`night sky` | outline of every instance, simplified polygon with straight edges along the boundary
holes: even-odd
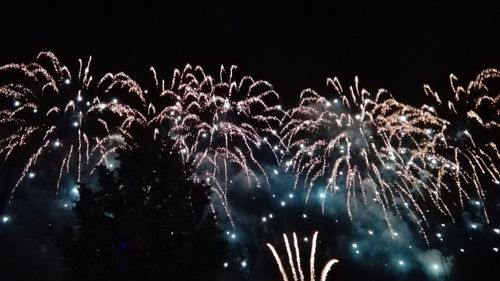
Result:
[[[423,84],[429,84],[440,93],[450,93],[449,74],[454,73],[464,85],[485,68],[500,68],[500,19],[497,9],[479,5],[443,4],[393,5],[376,3],[370,4],[335,4],[327,6],[299,2],[280,5],[247,1],[240,3],[217,3],[209,1],[173,5],[167,2],[160,6],[157,2],[130,4],[122,2],[94,4],[84,3],[38,4],[17,2],[2,9],[0,16],[0,64],[32,62],[39,51],[53,51],[64,64],[77,68],[77,59],[92,56],[92,72],[97,76],[110,72],[126,72],[139,82],[150,81],[148,69],[152,66],[165,77],[170,77],[174,68],[181,68],[187,63],[203,66],[205,71],[216,76],[221,65],[237,65],[239,73],[270,82],[287,108],[297,105],[300,92],[306,88],[324,88],[326,77],[338,76],[343,85],[351,85],[357,75],[363,88],[371,90],[385,88],[400,100],[418,107],[423,104]],[[223,225],[232,249],[228,259],[229,273],[220,280],[280,280],[279,272],[264,242],[269,241],[276,246],[282,246],[281,233],[296,231],[310,238],[314,230],[319,230],[318,269],[330,258],[338,258],[341,262],[334,266],[328,280],[456,280],[484,280],[498,280],[500,260],[498,250],[500,238],[494,230],[500,227],[500,195],[497,184],[487,183],[484,188],[498,189],[487,194],[491,225],[480,223],[478,232],[471,225],[480,212],[473,204],[459,213],[457,223],[436,219],[430,233],[432,245],[428,247],[412,226],[402,223],[399,229],[402,242],[394,245],[387,237],[373,243],[362,233],[373,219],[375,227],[369,231],[384,232],[384,222],[379,218],[373,218],[378,211],[368,210],[353,221],[349,220],[343,206],[332,207],[331,211],[322,215],[318,205],[306,207],[299,198],[292,199],[289,187],[270,191],[245,190],[238,194],[231,194],[237,219],[241,226],[233,230]],[[37,183],[28,183],[11,204],[7,204],[9,187],[0,184],[0,213],[16,213],[18,217],[0,225],[0,280],[60,280],[61,274],[58,265],[57,237],[63,225],[73,223],[71,211],[61,205],[73,196],[70,189],[54,200],[48,188],[41,191],[36,187],[46,184],[41,176]],[[453,264],[448,274],[431,275],[416,265],[402,270],[400,262],[422,264],[437,257],[450,257]],[[397,256],[400,244],[413,245],[419,249],[416,255]],[[272,177],[272,185],[281,186],[293,185],[293,178]],[[465,246],[472,250],[463,256],[456,253],[471,236],[475,239]],[[357,247],[370,252],[362,258],[356,256]],[[0,165],[0,179],[5,180],[6,165]],[[263,215],[270,221],[269,214],[273,214],[273,223],[262,224]],[[289,198],[284,209],[277,198]],[[441,233],[445,233],[447,243],[440,243]],[[446,223],[446,230],[438,230],[442,223]],[[243,260],[249,264],[242,269]]]
[[[202,65],[213,72],[221,65],[237,64],[245,73],[271,81],[286,103],[289,96],[296,97],[300,89],[323,84],[325,77],[334,75],[347,80],[358,74],[368,88],[386,87],[396,94],[411,98],[414,92],[420,91],[423,83],[446,86],[448,74],[453,72],[460,77],[470,77],[485,68],[497,66],[499,58],[496,54],[499,42],[495,32],[499,23],[496,10],[483,6],[453,4],[449,5],[385,5],[381,4],[325,6],[301,3],[283,5],[242,3],[218,3],[208,2],[160,7],[155,3],[145,4],[126,4],[113,2],[96,5],[85,3],[70,5],[17,4],[4,12],[1,18],[2,30],[2,63],[30,60],[39,50],[51,50],[64,59],[85,58],[91,55],[95,58],[94,71],[123,71],[141,76],[152,65],[164,71],[189,63]]]

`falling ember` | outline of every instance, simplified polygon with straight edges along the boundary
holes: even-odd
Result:
[[[300,251],[296,234],[293,232],[294,253],[292,252],[287,235],[283,234],[288,259],[293,278],[293,281],[304,281],[305,279],[304,273],[302,267],[300,257]],[[310,264],[310,280],[312,281],[316,280],[315,271],[315,256],[317,244],[317,237],[318,233],[317,230],[314,234],[311,247]],[[270,250],[273,255],[280,271],[283,281],[289,281],[288,276],[281,259],[276,250],[271,244],[267,243],[266,245]],[[339,261],[336,259],[330,259],[323,268],[321,274],[320,281],[325,281],[331,268],[334,264]],[[294,259],[294,254],[295,256],[295,262]]]

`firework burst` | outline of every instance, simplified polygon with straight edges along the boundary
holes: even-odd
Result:
[[[300,105],[290,111],[288,120],[282,130],[283,138],[292,156],[283,163],[296,175],[295,188],[303,186],[307,187],[306,203],[315,187],[322,188],[322,204],[324,210],[326,198],[342,191],[346,196],[346,206],[352,220],[352,210],[357,209],[360,202],[366,206],[369,200],[376,202],[382,209],[389,228],[393,232],[388,214],[390,210],[402,218],[406,210],[425,236],[424,226],[429,226],[424,207],[433,206],[442,214],[453,219],[448,198],[469,198],[468,192],[458,183],[463,179],[471,180],[469,172],[461,169],[459,164],[447,153],[441,153],[442,148],[447,147],[445,131],[448,125],[447,121],[424,109],[419,109],[397,102],[386,90],[381,89],[374,96],[364,89],[360,89],[358,79],[354,79],[356,84],[345,92],[337,78],[327,80],[327,86],[334,88],[336,96],[327,98],[310,89],[304,90],[301,95]],[[477,188],[477,196],[483,196],[482,190]]]
[[[49,52],[41,52],[34,63],[26,64],[10,64],[0,67],[0,125],[1,129],[0,152],[5,161],[13,161],[23,163],[22,172],[12,190],[12,194],[26,176],[34,176],[33,170],[44,158],[56,159],[58,173],[57,188],[59,188],[63,175],[67,174],[79,181],[83,171],[107,160],[109,154],[124,143],[124,137],[131,136],[128,131],[135,124],[144,125],[146,120],[136,109],[144,100],[141,90],[137,84],[125,74],[121,73],[114,75],[110,73],[103,76],[99,81],[95,82],[89,72],[91,57],[85,65],[80,59],[78,73],[73,76],[66,66],[62,65],[54,54]],[[136,100],[134,107],[124,104],[124,100]],[[122,96],[114,96],[113,93],[122,93]]]
[[[497,147],[496,137],[500,132],[500,111],[499,104],[500,96],[498,92],[500,79],[500,72],[495,69],[486,69],[479,73],[476,78],[465,87],[457,85],[458,79],[454,74],[450,74],[451,95],[445,95],[439,96],[438,92],[433,91],[429,85],[424,85],[424,93],[432,99],[430,105],[423,105],[424,109],[450,120],[449,124],[445,131],[445,148],[453,155],[455,163],[460,166],[463,174],[458,184],[464,183],[475,187],[478,200],[484,205],[485,192],[481,186],[481,178],[486,178],[499,185],[500,173],[498,169],[500,162],[500,157]],[[485,208],[483,208],[485,218],[488,222],[488,215]],[[464,202],[460,197],[462,207]]]
[[[163,81],[157,88],[161,88],[162,108],[153,121],[160,135],[163,130],[174,142],[174,149],[181,153],[183,159],[194,164],[197,178],[210,183],[223,202],[227,212],[227,195],[228,187],[236,175],[241,173],[249,186],[270,186],[266,170],[261,161],[265,159],[271,164],[278,164],[284,151],[278,132],[283,112],[279,103],[279,97],[268,81],[256,81],[247,75],[237,82],[234,78],[235,65],[228,72],[222,66],[218,80],[204,73],[203,69],[197,65],[194,69],[188,64],[183,71],[175,70],[170,89],[165,89]]]

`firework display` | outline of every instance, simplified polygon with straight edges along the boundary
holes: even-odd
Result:
[[[172,149],[180,153],[184,161],[194,163],[196,179],[210,184],[225,208],[225,212],[230,215],[227,192],[236,174],[241,174],[248,186],[266,187],[270,188],[269,180],[262,159],[266,158],[268,165],[278,165],[284,152],[278,132],[284,112],[279,104],[279,96],[273,89],[270,83],[247,76],[238,81],[234,78],[236,67],[232,66],[228,71],[221,66],[219,79],[206,75],[201,67],[197,66],[193,69],[189,64],[181,71],[175,69],[170,88],[166,89],[163,81],[159,87],[156,71],[152,68],[156,89],[161,87],[158,105],[152,107],[153,112],[159,111],[151,121],[155,133],[173,140]]]
[[[352,209],[357,209],[360,202],[366,206],[368,199],[378,203],[383,211],[387,224],[391,229],[391,222],[388,217],[388,210],[402,216],[402,210],[408,210],[410,215],[425,235],[424,227],[428,224],[424,205],[432,205],[442,214],[454,220],[449,203],[456,199],[463,205],[463,201],[473,196],[480,201],[484,200],[484,191],[477,180],[477,170],[473,163],[471,169],[463,168],[466,164],[457,155],[461,150],[448,145],[448,129],[450,122],[424,107],[420,109],[398,102],[384,89],[380,89],[375,96],[360,88],[358,78],[355,79],[355,85],[344,91],[338,79],[327,79],[327,85],[334,89],[335,95],[331,97],[325,97],[310,88],[302,92],[299,106],[290,111],[288,121],[283,128],[283,139],[292,155],[284,163],[295,175],[296,179],[294,189],[304,185],[307,189],[306,202],[314,187],[323,187],[323,206],[328,197],[340,192],[346,195],[346,204],[349,215],[352,219]],[[480,165],[496,180],[499,174],[495,166]],[[474,189],[465,188],[462,182],[469,184],[473,182]],[[469,150],[470,154],[482,152]]]
[[[1,130],[0,153],[5,161],[22,162],[24,165],[12,192],[19,186],[25,177],[33,178],[37,174],[32,170],[39,164],[46,165],[48,161],[57,166],[57,188],[59,188],[63,175],[71,175],[75,181],[80,181],[83,171],[91,172],[94,166],[108,161],[108,156],[118,147],[126,145],[125,138],[129,136],[128,131],[134,125],[144,126],[146,121],[136,108],[140,106],[144,99],[141,88],[129,77],[123,73],[114,74],[108,73],[96,82],[90,74],[90,58],[86,64],[80,59],[77,75],[71,73],[67,66],[61,65],[56,56],[49,52],[41,52],[34,63],[26,64],[10,64],[0,67],[0,126]],[[127,101],[134,101],[133,106],[123,103]]]
[[[281,166],[295,177],[294,190],[305,188],[305,201],[309,202],[312,192],[319,189],[323,208],[330,196],[344,196],[349,217],[363,204],[374,202],[382,209],[388,228],[392,228],[390,214],[412,219],[425,236],[429,207],[453,221],[453,205],[464,205],[465,200],[474,199],[482,204],[487,196],[481,183],[485,177],[498,184],[500,175],[497,167],[499,156],[494,137],[499,127],[498,96],[491,95],[489,88],[500,76],[498,70],[486,69],[467,88],[456,86],[456,76],[450,75],[454,96],[446,103],[427,85],[423,88],[434,104],[416,107],[397,101],[386,89],[380,89],[375,95],[360,87],[357,76],[354,85],[345,90],[337,78],[327,79],[327,86],[333,90],[334,96],[325,96],[311,89],[302,90],[298,106],[287,111],[281,108],[279,96],[270,83],[247,76],[237,80],[235,66],[226,69],[222,66],[218,78],[207,75],[201,67],[186,65],[183,70],[175,70],[169,87],[151,67],[155,87],[148,91],[124,73],[114,75],[110,73],[95,81],[90,74],[90,60],[85,64],[80,59],[78,72],[74,75],[50,52],[39,53],[35,62],[28,64],[10,64],[0,67],[0,153],[6,161],[24,162],[12,192],[28,177],[36,177],[35,167],[41,163],[57,166],[57,187],[66,174],[79,182],[83,172],[91,172],[95,165],[108,162],[114,150],[127,144],[139,132],[149,132],[156,138],[169,140],[170,150],[180,154],[183,160],[193,164],[195,178],[211,185],[229,215],[230,210],[227,194],[230,187],[265,187],[272,190],[268,174]],[[483,130],[492,135],[476,140],[463,126],[463,116],[477,130]],[[483,209],[487,221],[489,214]]]
[[[267,81],[255,81],[252,77],[246,76],[239,81],[234,81],[234,65],[228,72],[222,66],[219,81],[204,73],[203,69],[199,66],[194,69],[188,64],[182,72],[176,70],[173,77],[171,89],[162,91],[161,96],[168,100],[153,121],[158,128],[168,128],[168,136],[174,140],[174,148],[178,150],[186,161],[193,161],[196,167],[203,167],[199,177],[207,175],[209,179],[214,179],[217,185],[226,185],[229,180],[228,172],[231,166],[243,171],[248,184],[260,186],[264,184],[269,185],[264,168],[254,155],[255,151],[269,150],[273,156],[270,164],[277,164],[283,152],[277,131],[283,112],[279,103],[279,96]],[[264,183],[259,179],[258,174],[263,175]]]
[[[450,121],[445,131],[445,141],[446,147],[454,156],[455,162],[459,163],[464,174],[463,180],[467,185],[475,187],[482,203],[486,192],[481,188],[482,179],[499,185],[500,173],[498,169],[500,162],[500,155],[497,148],[500,129],[500,112],[499,103],[500,95],[494,93],[500,81],[500,72],[495,69],[486,69],[477,75],[476,79],[470,82],[467,87],[457,86],[457,78],[454,74],[450,74],[450,84],[453,94],[440,96],[437,92],[433,91],[429,85],[424,85],[424,91],[427,97],[431,98],[431,104],[421,107],[427,110],[445,118]],[[484,214],[488,221],[488,216],[485,209]]]

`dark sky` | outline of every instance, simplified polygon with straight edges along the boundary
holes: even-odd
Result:
[[[214,73],[221,64],[238,64],[242,73],[271,81],[286,102],[288,96],[296,97],[302,88],[323,86],[327,76],[339,75],[345,84],[350,83],[354,75],[359,75],[363,85],[370,89],[385,87],[398,96],[415,96],[422,93],[422,83],[430,83],[446,90],[448,75],[451,71],[468,82],[482,68],[500,66],[498,27],[500,22],[496,9],[486,6],[425,4],[397,6],[379,3],[367,5],[358,4],[321,6],[302,2],[280,5],[247,1],[232,4],[210,1],[194,4],[159,5],[156,0],[149,4],[103,3],[97,6],[88,3],[36,4],[16,2],[15,7],[4,9],[0,18],[1,40],[0,63],[31,60],[39,50],[52,50],[68,64],[79,58],[94,57],[94,71],[125,71],[137,78],[153,65],[169,76],[173,67],[181,67],[186,63],[200,64]]]

